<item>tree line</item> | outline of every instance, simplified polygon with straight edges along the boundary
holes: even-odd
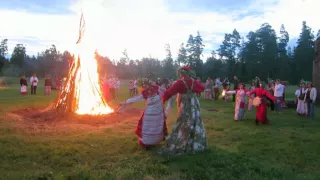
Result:
[[[239,77],[241,81],[249,81],[257,76],[261,79],[278,78],[285,80],[291,83],[298,83],[300,79],[311,80],[312,76],[312,72],[313,60],[315,56],[315,37],[320,37],[320,29],[315,36],[311,28],[303,20],[300,34],[295,47],[289,47],[288,44],[290,37],[283,24],[278,35],[269,23],[262,24],[259,29],[250,32],[243,38],[236,29],[229,33],[225,34],[224,39],[219,48],[211,51],[211,56],[204,61],[202,53],[205,47],[201,36],[199,32],[195,35],[190,35],[185,43],[181,44],[178,55],[175,60],[172,56],[171,49],[169,44],[165,45],[166,58],[162,60],[152,57],[145,57],[139,60],[131,59],[126,49],[119,60],[112,60],[107,57],[101,56],[97,50],[95,56],[99,66],[98,72],[102,75],[114,75],[120,78],[145,77],[151,72],[157,77],[164,78],[176,78],[176,68],[182,65],[189,65],[196,73],[200,78],[204,79],[208,77],[218,77],[231,79],[235,75]],[[30,56],[26,54],[26,47],[22,44],[17,44],[11,54],[10,60],[5,58],[8,53],[7,39],[2,39],[0,45],[0,73],[5,76],[18,76],[22,74],[30,75],[34,72],[43,77],[48,74],[52,76],[66,76],[70,62],[74,58],[68,50],[62,53],[57,50],[55,44],[36,55]]]

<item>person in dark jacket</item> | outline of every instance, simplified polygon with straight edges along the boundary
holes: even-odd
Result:
[[[20,93],[23,95],[27,94],[27,85],[28,87],[26,78],[23,74],[23,76],[21,76],[20,80],[20,84],[21,88]]]

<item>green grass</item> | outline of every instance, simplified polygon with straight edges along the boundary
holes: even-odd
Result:
[[[264,179],[268,180],[277,179],[320,179],[320,146],[319,115],[316,113],[316,120],[312,121],[295,115],[295,111],[291,109],[286,110],[280,115],[269,111],[271,125],[254,126],[254,112],[247,112],[245,121],[239,122],[233,121],[233,103],[226,103],[221,101],[207,101],[201,100],[202,114],[208,137],[209,148],[206,152],[190,156],[173,157],[167,158],[153,155],[153,151],[142,150],[137,144],[137,138],[133,132],[139,117],[132,117],[130,121],[124,121],[101,131],[88,131],[63,134],[59,133],[28,134],[18,129],[17,124],[21,121],[5,114],[16,109],[47,106],[56,98],[56,90],[52,96],[43,96],[43,87],[39,87],[37,96],[20,96],[18,85],[13,84],[8,89],[0,89],[0,179],[145,179],[224,179],[233,180]],[[171,111],[168,121],[168,126],[170,130],[176,119],[176,108]],[[124,100],[128,97],[126,88],[121,88],[120,100]],[[132,106],[138,108],[143,108],[143,102]],[[217,108],[218,112],[207,111],[208,108]],[[294,87],[290,87],[288,93],[294,94]]]

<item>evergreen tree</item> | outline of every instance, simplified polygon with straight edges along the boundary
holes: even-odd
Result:
[[[22,44],[17,44],[14,49],[11,57],[10,62],[12,64],[16,67],[22,68],[24,65],[24,63],[26,55],[26,49],[24,45]]]
[[[293,75],[295,80],[297,81],[302,78],[307,80],[311,80],[312,78],[313,64],[313,60],[315,55],[314,46],[314,36],[310,27],[307,26],[306,21],[303,21],[302,26],[302,30],[299,36],[299,38],[297,42],[297,46],[294,52],[295,67],[296,71]]]
[[[180,46],[180,47],[177,59],[176,58],[176,62],[180,67],[182,64],[186,64],[187,62],[187,51],[184,45],[184,44],[183,42]]]

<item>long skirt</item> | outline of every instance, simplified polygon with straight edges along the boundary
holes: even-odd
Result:
[[[298,114],[305,115],[307,114],[307,103],[303,100],[298,99],[298,102],[296,111]]]
[[[250,96],[249,98],[248,105],[248,109],[250,112],[253,108],[253,100]]]
[[[207,146],[206,134],[203,122],[201,118],[200,111],[200,104],[198,99],[195,94],[190,95],[188,92],[188,94],[184,94],[177,96],[179,97],[178,112],[179,115],[177,121],[172,130],[172,132],[167,138],[165,147],[164,147],[157,152],[162,155],[174,155],[193,154],[197,152],[201,152],[205,150]]]
[[[27,93],[27,86],[23,85],[22,84],[20,92],[22,95],[26,95]]]
[[[267,106],[265,101],[263,104],[262,102],[259,106],[255,107],[257,108],[256,115],[256,120],[263,124],[267,124],[268,123],[267,112]]]
[[[139,138],[138,139],[139,144],[143,146],[144,147],[155,145],[159,143],[164,140],[166,140],[164,138],[168,135],[166,122],[165,119],[164,113],[162,110],[160,113],[152,114],[155,112],[152,110],[148,110],[147,107],[140,119],[136,128],[135,133]]]
[[[235,105],[235,109],[234,120],[243,120],[245,112],[245,102],[236,102]]]

